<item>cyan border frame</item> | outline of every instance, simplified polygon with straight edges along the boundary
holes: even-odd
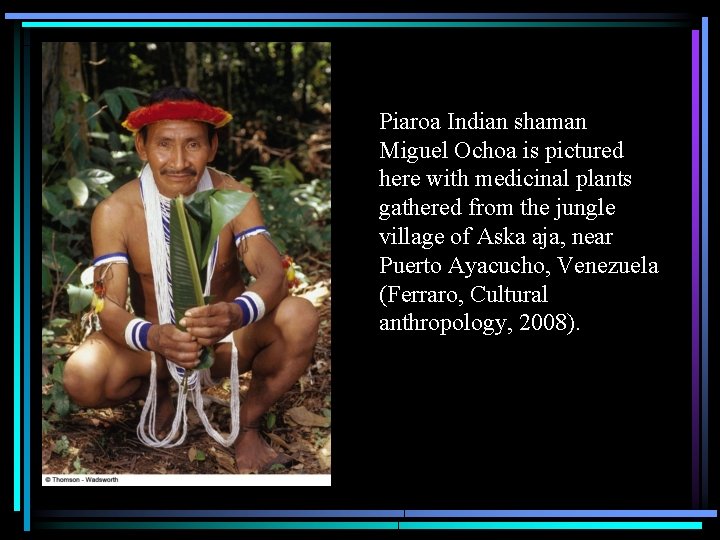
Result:
[[[21,349],[21,286],[21,236],[20,213],[21,204],[20,159],[20,145],[19,140],[21,115],[20,104],[20,31],[16,25],[13,32],[13,75],[14,79],[13,84],[13,132],[15,136],[13,152],[13,213],[14,217],[13,230],[13,280],[16,285],[13,292],[13,384],[13,432],[14,436],[13,445],[14,460],[13,481],[13,507],[16,512],[21,510],[21,474],[20,465],[21,443],[21,372],[22,366],[20,353]]]
[[[691,86],[692,90],[691,105],[691,144],[692,148],[691,167],[692,242],[691,253],[692,260],[691,267],[692,298],[691,305],[692,337],[691,380],[692,390],[691,421],[692,425],[691,430],[692,504],[694,508],[698,508],[700,504],[700,487],[701,483],[700,458],[701,451],[700,414],[700,230],[700,172],[699,168],[700,146],[700,63],[699,30],[691,30],[691,51],[692,57]]]
[[[23,182],[22,188],[23,198],[22,206],[23,236],[22,240],[23,250],[22,258],[23,264],[23,300],[22,304],[23,358],[23,453],[23,527],[25,531],[30,531],[30,416],[30,335],[31,331],[30,318],[30,189],[31,182],[30,173],[30,112],[29,107],[30,99],[22,99],[23,120],[22,124]],[[22,46],[22,70],[23,92],[25,96],[30,96],[30,68],[29,48],[23,41]]]
[[[409,13],[405,12],[387,13],[315,13],[311,12],[299,13],[254,13],[244,12],[222,13],[137,13],[118,12],[114,13],[6,13],[4,18],[14,20],[125,20],[238,20],[251,21],[268,20],[272,21],[283,20],[381,20],[385,21],[400,20],[516,20],[590,20],[636,19],[641,20],[666,19],[686,19],[685,15],[678,13],[484,13],[480,12],[452,13]]]
[[[701,90],[702,99],[701,104],[702,123],[701,144],[702,153],[701,178],[702,186],[701,207],[701,239],[702,243],[701,268],[702,311],[701,315],[702,341],[701,391],[702,399],[701,420],[702,445],[701,468],[702,472],[701,503],[704,508],[708,506],[708,470],[709,426],[708,420],[709,412],[709,396],[708,339],[708,292],[709,270],[708,235],[708,117],[708,17],[702,17],[702,48],[701,59],[702,63]]]
[[[405,521],[401,522],[387,521],[374,522],[370,521],[347,522],[339,521],[298,521],[246,522],[238,521],[194,522],[190,521],[168,522],[112,522],[63,521],[59,522],[39,522],[37,528],[58,530],[62,529],[83,530],[262,530],[701,530],[704,523],[695,521],[645,521],[641,522],[623,521],[581,521],[577,522],[569,521],[556,522],[552,521],[518,521],[514,522],[492,521]]]
[[[175,22],[161,21],[100,21],[96,22],[82,21],[56,21],[38,22],[22,22],[23,28],[553,28],[642,27],[686,27],[687,23],[680,21],[582,21],[577,22],[561,21],[531,22],[491,21],[359,21],[259,21],[255,22],[241,21],[179,21]]]

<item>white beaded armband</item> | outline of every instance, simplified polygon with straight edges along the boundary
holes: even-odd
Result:
[[[246,291],[233,301],[240,306],[243,314],[243,321],[242,326],[246,326],[261,319],[265,313],[265,305],[263,300],[257,293],[250,291]]]
[[[151,323],[140,318],[135,318],[129,322],[125,330],[125,340],[129,348],[138,351],[150,351],[148,344],[148,338],[149,330],[152,325]]]

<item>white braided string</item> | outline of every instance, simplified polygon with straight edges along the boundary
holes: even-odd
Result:
[[[169,372],[179,387],[175,416],[169,433],[162,439],[158,439],[156,433],[157,393],[157,368],[155,352],[151,352],[151,369],[148,393],[137,429],[138,438],[145,444],[152,447],[174,447],[183,443],[187,434],[187,397],[186,384],[197,413],[207,431],[218,443],[229,446],[233,443],[239,432],[239,376],[237,364],[237,348],[231,338],[231,432],[227,438],[223,437],[210,423],[204,410],[202,394],[202,382],[211,382],[209,371],[200,379],[198,370],[193,370],[185,382],[185,369],[166,359]],[[145,211],[158,317],[160,324],[174,323],[170,264],[169,259],[169,199],[160,194],[155,183],[150,167],[146,165],[140,175],[141,192]],[[213,248],[208,265],[204,295],[209,296],[219,243],[219,239]],[[209,172],[206,168],[196,189],[197,192],[212,189],[213,185]]]

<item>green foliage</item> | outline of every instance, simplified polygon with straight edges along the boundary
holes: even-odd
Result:
[[[43,437],[54,430],[54,426],[48,421],[44,419],[42,419],[42,431]]]
[[[256,190],[266,223],[280,251],[296,255],[307,251],[324,252],[328,250],[330,245],[330,221],[331,217],[330,180],[315,179],[308,183],[302,183],[302,175],[290,161],[276,162],[269,167],[253,166],[253,170],[260,182]]]
[[[190,461],[202,462],[206,460],[206,455],[204,451],[197,449],[194,447],[190,449],[188,453]]]
[[[200,270],[206,266],[216,239],[223,227],[242,211],[253,195],[245,192],[234,190],[217,190],[213,189],[200,192],[188,197],[184,202],[189,220],[197,222],[199,231],[199,243],[196,245],[200,248],[198,262]]]
[[[66,435],[62,435],[60,439],[56,440],[52,451],[57,454],[61,456],[67,456],[69,451],[69,443],[68,439]]]
[[[51,376],[43,379],[43,385],[50,385],[50,391],[42,396],[43,411],[47,413],[53,408],[58,417],[64,417],[68,415],[71,409],[71,404],[68,396],[63,387],[63,378],[64,362],[57,361],[54,365]]]
[[[63,387],[63,378],[65,363],[61,359],[69,352],[67,346],[56,342],[57,338],[65,331],[70,321],[66,319],[53,319],[42,331],[43,345],[42,349],[43,363],[50,368],[48,375],[43,378],[42,382],[43,386],[42,405],[44,413],[52,413],[50,419],[55,420],[67,416],[73,408],[68,396]],[[43,427],[44,434],[53,427],[49,424]]]
[[[82,466],[81,461],[79,457],[78,458],[77,456],[73,462],[74,473],[77,474],[87,474],[91,471]]]
[[[84,94],[69,90],[66,85],[61,85],[60,106],[54,116],[53,141],[42,148],[42,173],[43,177],[42,198],[42,289],[44,305],[50,307],[43,312],[47,320],[53,319],[57,309],[77,314],[90,304],[91,292],[79,286],[80,273],[76,270],[90,262],[92,250],[88,237],[90,220],[95,206],[126,181],[134,177],[141,163],[133,151],[134,141],[132,137],[116,132],[120,128],[117,121],[129,110],[137,106],[136,91],[124,86],[105,90],[96,102]]]
[[[93,291],[88,287],[78,286],[71,284],[67,286],[67,290],[69,301],[69,310],[73,315],[81,312],[90,305],[93,295]]]
[[[176,321],[180,321],[187,309],[205,304],[198,260],[198,255],[201,251],[200,226],[197,220],[188,218],[182,195],[171,201],[170,220],[170,262],[173,279],[173,303],[175,310]]]

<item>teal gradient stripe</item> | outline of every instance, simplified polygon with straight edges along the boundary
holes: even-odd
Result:
[[[35,522],[35,528],[48,529],[95,529],[99,530],[118,529],[147,530],[299,530],[398,530],[398,521],[381,521],[377,522],[365,521],[334,522],[330,521],[309,522],[299,521],[261,521],[249,522],[237,521],[215,522],[211,521],[191,522],[132,522],[123,521],[119,522]]]
[[[69,530],[107,530],[114,529],[137,530],[395,530],[399,529],[412,530],[555,530],[702,530],[702,522],[667,521],[617,521],[613,522],[555,521],[524,522],[476,521],[461,521],[457,522],[439,521],[407,522],[281,522],[275,521],[241,522],[124,522],[36,522],[35,527],[40,529]]]
[[[22,305],[23,339],[23,434],[22,462],[23,470],[23,501],[22,506],[24,531],[30,530],[30,395],[30,284],[30,184],[30,102],[29,98],[25,97],[22,101],[23,120],[22,127],[23,155],[23,198],[22,205],[23,211],[22,266],[22,288],[23,300]],[[30,84],[30,52],[29,48],[22,42],[23,56],[23,97],[31,95]]]
[[[22,20],[150,20],[219,20],[382,20],[418,20],[423,19],[436,20],[441,19],[464,20],[559,20],[576,19],[580,20],[625,19],[674,19],[687,18],[688,16],[681,13],[530,13],[435,12],[430,13],[416,12],[377,13],[367,12],[350,13],[314,12],[275,12],[269,13],[251,12],[173,13],[130,13],[126,12],[104,13],[63,13],[53,12],[39,13],[15,12],[5,14],[5,19]]]
[[[20,216],[20,194],[21,190],[20,173],[20,57],[20,32],[19,25],[14,25],[13,44],[13,73],[14,81],[13,88],[14,100],[13,131],[15,135],[13,153],[14,169],[13,188],[13,218],[14,222],[13,231],[13,281],[14,285],[13,300],[13,364],[14,368],[13,403],[13,427],[14,439],[13,452],[14,456],[13,471],[14,484],[13,497],[13,507],[15,512],[21,511],[21,455],[21,430],[20,375],[21,371],[20,336],[21,323],[20,310],[21,293],[20,250],[21,237],[20,232],[21,225]]]
[[[533,522],[471,522],[401,522],[399,528],[405,530],[536,530],[540,529],[551,530],[655,530],[702,529],[702,522],[627,522],[623,521],[617,522],[553,522],[549,521]]]
[[[479,28],[585,28],[589,27],[610,28],[667,27],[687,27],[690,23],[677,21],[581,21],[577,22],[559,21],[540,22],[480,21],[312,21],[95,21],[59,21],[29,22],[25,21],[21,24],[25,28]]]
[[[108,518],[112,520],[123,519],[253,519],[257,520],[274,519],[331,519],[336,520],[359,519],[392,519],[397,520],[403,518],[443,520],[456,518],[473,520],[482,519],[549,519],[574,521],[580,519],[644,519],[690,519],[717,518],[717,510],[535,510],[470,510],[466,509],[422,510],[408,509],[404,510],[314,509],[309,510],[287,509],[257,509],[253,510],[239,509],[185,509],[181,510],[161,509],[128,510],[124,509],[106,510],[89,509],[41,510],[34,511],[35,516],[52,520],[57,519],[91,519]]]

